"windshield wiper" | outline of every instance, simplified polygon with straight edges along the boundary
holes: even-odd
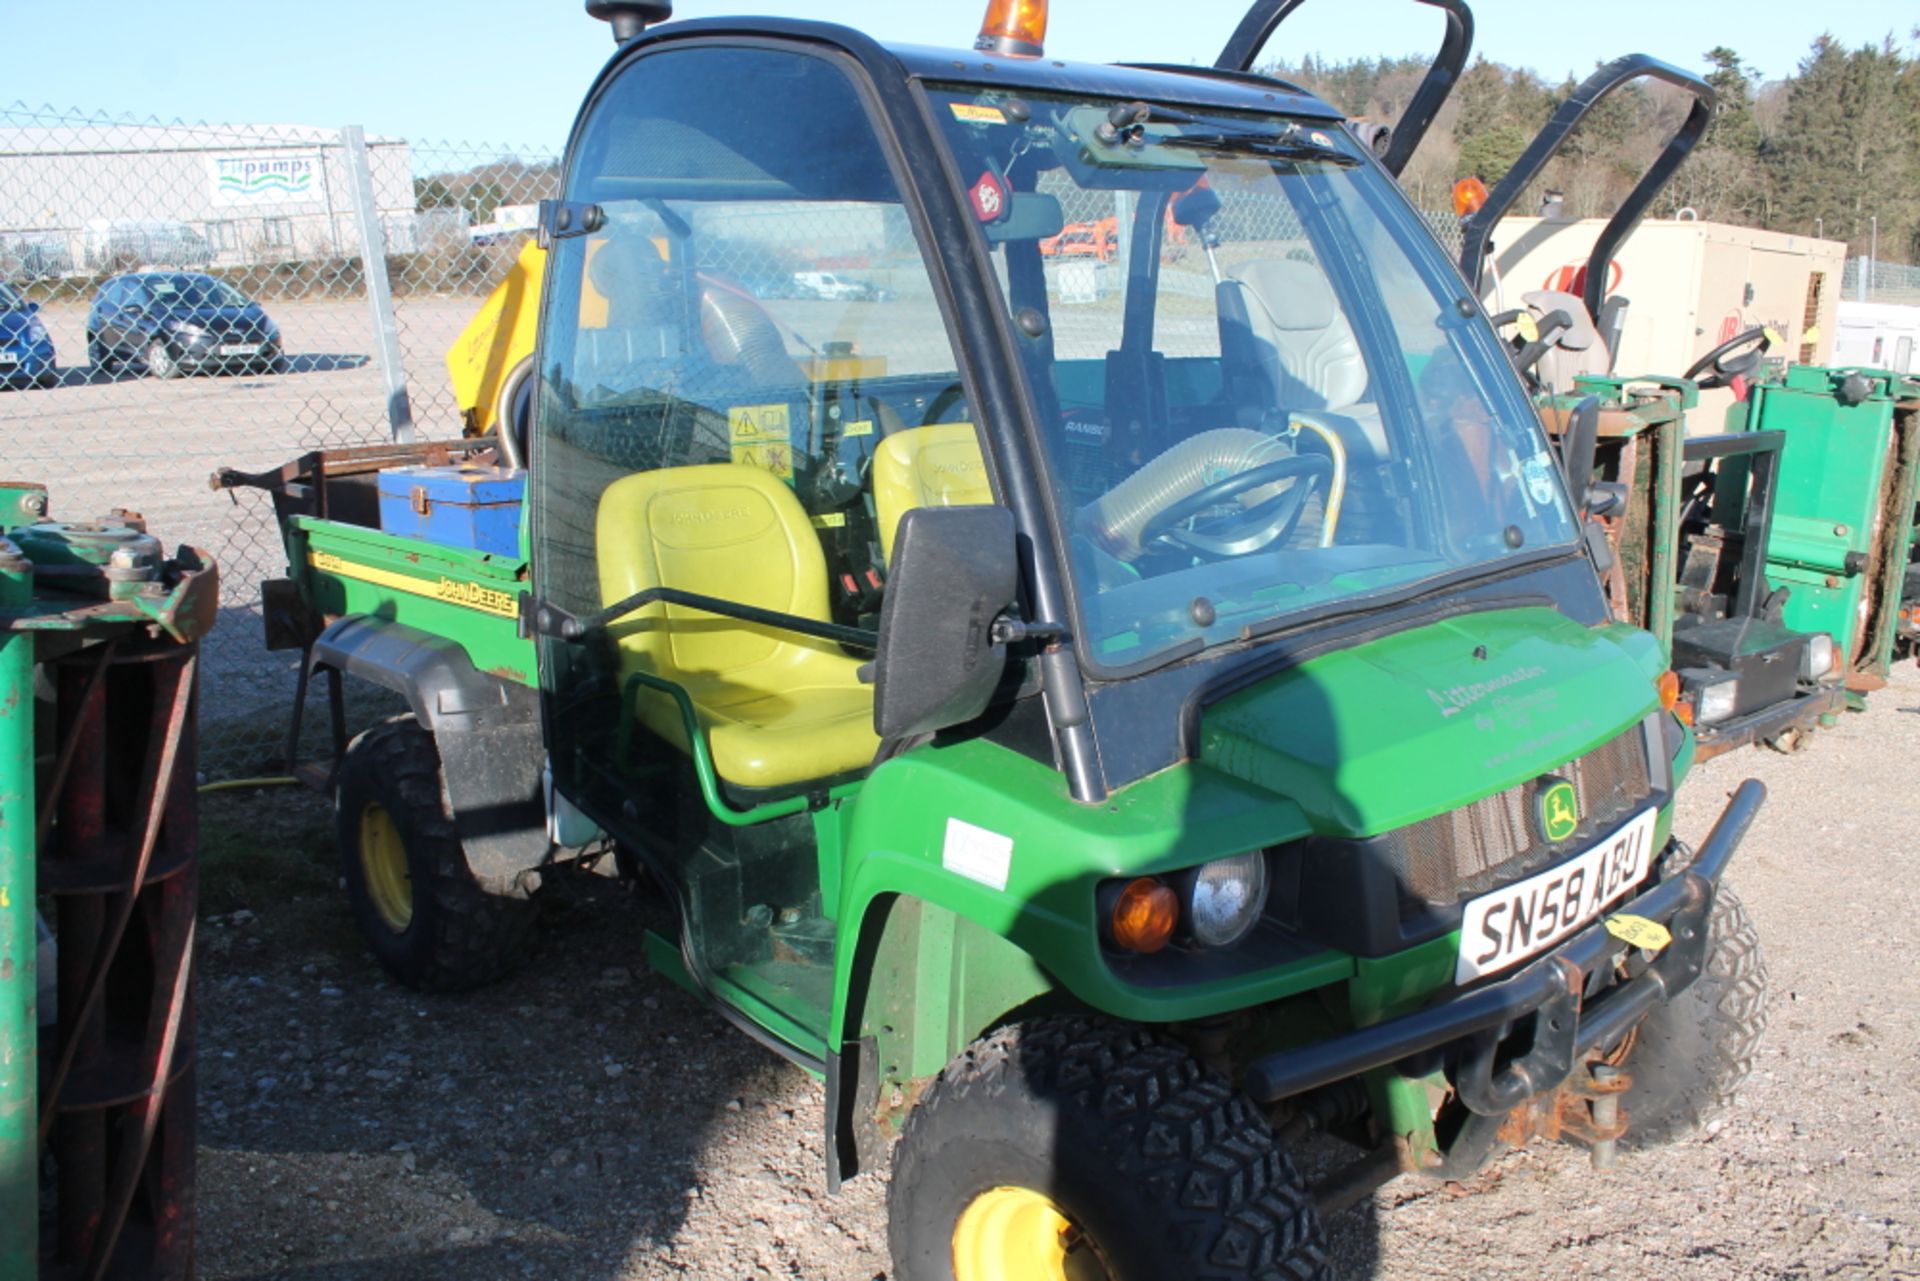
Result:
[[[1305,141],[1279,140],[1263,134],[1218,132],[1153,135],[1147,135],[1155,144],[1234,154],[1244,154],[1288,161],[1331,164],[1350,168],[1360,163],[1359,158],[1335,147]]]

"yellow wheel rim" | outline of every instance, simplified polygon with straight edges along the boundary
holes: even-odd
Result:
[[[953,1237],[954,1281],[1097,1281],[1107,1276],[1081,1230],[1046,1196],[1030,1189],[1004,1185],[979,1194],[966,1208],[956,1224]]]
[[[378,803],[368,803],[361,812],[359,853],[363,878],[370,901],[384,924],[396,933],[407,930],[413,916],[413,899],[404,843],[388,811]]]

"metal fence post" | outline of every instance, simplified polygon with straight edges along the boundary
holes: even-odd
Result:
[[[370,159],[362,126],[345,126],[341,131],[363,262],[363,275],[381,367],[387,390],[387,411],[392,439],[399,442],[411,442],[415,435],[404,365],[388,275],[384,227],[380,220]]]

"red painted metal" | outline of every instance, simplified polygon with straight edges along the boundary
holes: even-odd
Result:
[[[89,648],[54,663],[59,750],[44,801],[55,819],[42,846],[41,885],[56,901],[59,1023],[51,1044],[43,1045],[42,1138],[54,1172],[54,1204],[43,1248],[42,1278],[82,1281],[185,1281],[193,1271],[194,1047],[191,970],[196,888],[195,704],[198,644],[126,640],[106,653]]]

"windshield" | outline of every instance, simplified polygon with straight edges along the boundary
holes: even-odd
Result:
[[[4,282],[0,282],[0,311],[24,310],[26,304],[24,298],[15,290]]]
[[[158,275],[147,277],[147,288],[156,306],[189,308],[198,307],[244,307],[249,305],[249,299],[233,287],[216,278],[197,275]]]
[[[934,108],[991,249],[1043,424],[1043,454],[1068,553],[1086,656],[1096,669],[1130,668],[1286,624],[1289,619],[1572,541],[1575,528],[1543,434],[1477,306],[1398,192],[1343,131],[1323,123],[1190,112],[1090,99],[1010,95],[969,88],[933,91]]]

